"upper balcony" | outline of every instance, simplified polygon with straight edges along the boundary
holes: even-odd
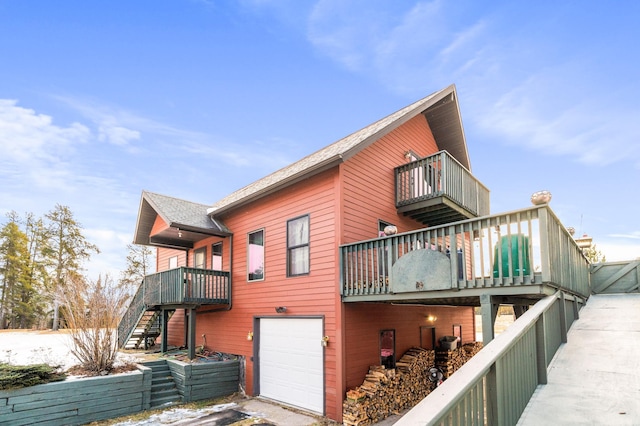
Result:
[[[396,196],[396,206],[398,211],[428,226],[433,226],[481,216],[488,215],[490,205],[489,190],[474,177],[471,173],[446,151],[441,151],[433,155],[395,168]]]
[[[345,302],[371,301],[382,302],[446,304],[453,305],[477,305],[478,297],[486,294],[536,300],[559,290],[588,299],[590,292],[589,263],[572,237],[547,205],[541,205],[503,214],[487,216],[340,246],[340,292]]]

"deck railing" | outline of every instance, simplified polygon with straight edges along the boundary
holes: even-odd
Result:
[[[489,214],[490,201],[488,189],[454,158],[446,151],[441,151],[435,154],[395,168],[396,190],[396,208],[432,198],[445,196],[475,216],[481,216]]]
[[[512,425],[516,424],[538,385],[547,383],[547,369],[554,355],[562,343],[567,342],[567,331],[578,316],[578,311],[582,307],[576,299],[566,298],[562,291],[539,301],[511,326],[488,344],[441,385],[407,413],[395,424],[399,426],[410,425]]]
[[[548,205],[541,205],[502,214],[487,216],[340,246],[340,291],[343,296],[368,296],[394,294],[394,283],[391,278],[391,271],[396,261],[402,256],[414,250],[437,250],[450,257],[451,278],[449,289],[482,288],[535,285],[545,283],[587,298],[590,293],[589,265],[581,250]],[[438,289],[444,289],[441,282]]]
[[[118,329],[119,344],[124,344],[136,326],[142,315],[146,310],[155,307],[168,306],[214,304],[221,304],[228,303],[230,295],[230,273],[225,271],[218,271],[196,268],[181,267],[148,275],[143,280],[121,320]]]

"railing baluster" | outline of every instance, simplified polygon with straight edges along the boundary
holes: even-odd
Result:
[[[588,295],[589,289],[588,279],[584,283],[580,280],[588,274],[588,265],[577,246],[548,206],[535,206],[519,211],[422,229],[341,246],[342,260],[340,286],[345,296],[387,294],[394,283],[389,281],[393,266],[399,258],[413,250],[421,249],[450,250],[452,279],[451,288],[507,286],[550,283],[584,297]],[[551,265],[563,271],[551,271]]]

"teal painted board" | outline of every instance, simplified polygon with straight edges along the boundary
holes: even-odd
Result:
[[[124,393],[121,388],[116,390],[110,389],[107,384],[103,392],[99,392],[87,393],[79,392],[72,396],[58,397],[55,392],[51,392],[51,398],[45,399],[39,399],[32,401],[26,400],[22,396],[20,401],[13,403],[14,411],[23,410],[30,410],[43,407],[58,406],[62,406],[72,404],[78,404],[87,401],[96,401],[98,402],[121,398],[138,398],[140,395],[139,386],[131,386]]]
[[[109,390],[116,390],[120,389],[127,390],[134,386],[138,385],[142,379],[142,374],[138,372],[133,372],[135,373],[112,376],[89,378],[83,378],[39,385],[18,389],[0,391],[0,398],[8,398],[8,404],[18,403],[27,401],[31,402],[37,400],[46,400],[71,397],[81,394],[102,393],[107,385]]]
[[[53,411],[49,413],[42,413],[35,415],[30,415],[24,412],[14,413],[0,417],[0,423],[4,426],[11,426],[34,425],[41,424],[46,421],[50,424],[57,424],[72,425],[76,424],[67,420],[76,416],[77,412],[73,409],[68,411]]]

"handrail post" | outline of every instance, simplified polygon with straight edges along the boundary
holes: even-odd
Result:
[[[551,282],[552,279],[551,274],[550,246],[549,233],[549,215],[546,207],[541,207],[538,209],[539,229],[541,260],[541,264],[542,282]]]
[[[566,310],[565,295],[563,291],[559,291],[559,320],[561,339],[561,343],[567,343],[568,339],[567,338],[567,328],[568,330],[566,315]]]
[[[535,335],[536,347],[537,369],[537,378],[538,384],[547,384],[547,348],[545,322],[545,314],[541,314],[536,323]]]
[[[450,226],[449,229],[449,251],[451,274],[452,280],[451,284],[451,288],[456,290],[459,288],[458,275],[458,261],[457,238],[455,226]]]

